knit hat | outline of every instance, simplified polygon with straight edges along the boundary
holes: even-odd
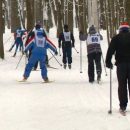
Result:
[[[125,31],[129,31],[130,27],[128,23],[129,22],[122,22],[119,28],[119,32]]]
[[[95,34],[96,32],[96,30],[93,24],[89,29],[89,33],[91,34]]]
[[[35,27],[36,29],[40,29],[41,27],[41,25],[40,24],[36,24]]]
[[[66,23],[64,26],[64,29],[68,29],[68,25]]]

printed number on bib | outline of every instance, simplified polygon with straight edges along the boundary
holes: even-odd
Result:
[[[64,32],[64,35],[65,41],[71,41],[70,34],[70,32]]]
[[[44,47],[45,41],[45,39],[43,38],[39,38],[35,39],[38,41],[36,43],[38,47]]]
[[[20,37],[21,35],[21,33],[19,32],[17,32],[17,37]]]
[[[90,40],[91,38],[91,43],[95,43],[99,44],[100,42],[100,37],[98,36],[91,36]]]

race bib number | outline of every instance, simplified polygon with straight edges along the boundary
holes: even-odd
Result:
[[[19,32],[18,31],[16,37],[21,37],[21,33]]]
[[[64,37],[65,41],[71,41],[70,32],[64,32]]]
[[[42,38],[36,38],[36,43],[37,47],[41,47],[44,48],[45,46],[45,38],[44,37]]]
[[[100,35],[96,35],[98,34],[94,35],[88,35],[88,36],[87,40],[88,44],[100,44]]]
[[[91,39],[92,43],[98,43],[99,41],[98,37],[96,36],[92,36]]]

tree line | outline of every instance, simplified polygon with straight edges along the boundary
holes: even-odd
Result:
[[[49,29],[56,25],[57,29],[57,32],[56,37],[58,36],[61,31],[63,31],[63,26],[64,24],[68,24],[71,32],[72,31],[73,32],[74,27],[78,28],[79,32],[82,32],[82,34],[87,35],[87,28],[92,24],[96,24],[92,22],[94,18],[96,18],[98,23],[96,23],[98,27],[97,28],[98,32],[101,29],[107,30],[108,44],[110,41],[111,37],[112,37],[116,34],[116,30],[117,30],[121,22],[126,21],[130,24],[130,1],[128,0],[0,0],[0,56],[3,60],[4,58],[4,51],[3,38],[3,34],[5,31],[5,27],[6,25],[8,29],[11,29],[12,34],[19,26],[26,28],[27,30],[28,31],[32,29],[37,21],[40,21],[45,29],[49,34]],[[95,9],[96,6],[96,11]]]

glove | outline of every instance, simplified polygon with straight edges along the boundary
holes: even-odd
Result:
[[[76,46],[72,45],[73,48]]]
[[[58,55],[58,52],[56,50],[55,55]]]
[[[113,65],[110,61],[110,63],[106,63],[106,67],[112,69],[113,69]]]
[[[73,42],[72,45],[73,49],[75,47]]]

